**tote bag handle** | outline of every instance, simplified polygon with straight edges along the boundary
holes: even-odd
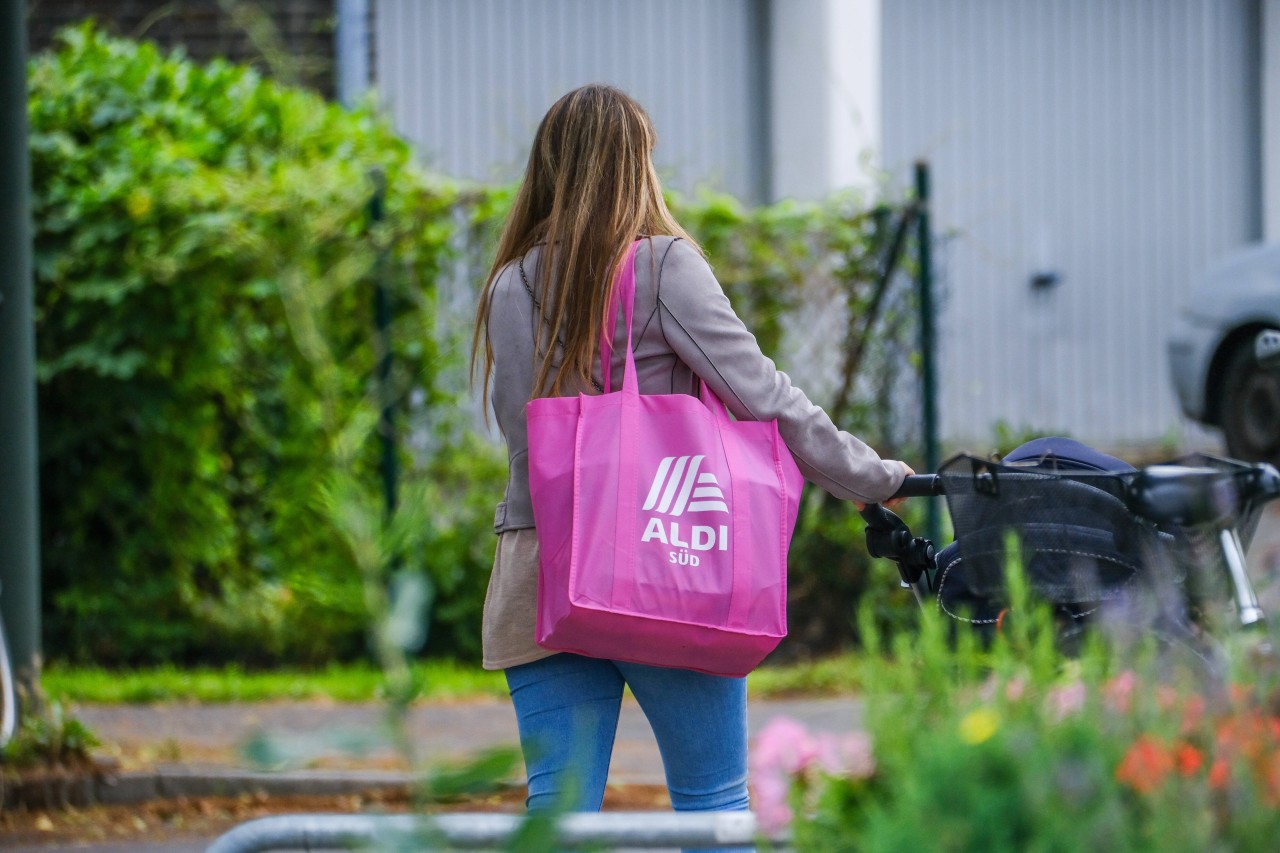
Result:
[[[635,293],[635,256],[641,240],[630,245],[620,265],[600,342],[602,385],[604,393],[612,393],[611,375],[612,333],[616,325],[619,305],[623,307],[627,331],[622,394],[620,431],[622,448],[639,447],[637,431],[640,419],[640,397],[634,359],[632,334]],[[634,585],[634,563],[638,513],[637,485],[639,464],[635,455],[623,452],[616,519],[617,543],[611,599],[613,607],[627,607]],[[748,623],[753,556],[751,552],[746,488],[736,477],[732,487],[733,577],[728,619],[729,627],[744,627]],[[728,433],[732,423],[725,405],[705,382],[700,382],[700,400],[712,414],[721,437],[720,446],[728,459],[731,470],[738,469],[734,437]],[[784,481],[779,470],[779,484]]]

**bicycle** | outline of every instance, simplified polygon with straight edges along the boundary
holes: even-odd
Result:
[[[913,535],[904,520],[877,503],[863,509],[869,553],[896,562],[902,585],[911,589],[922,608],[934,602],[943,613],[988,635],[1000,629],[1008,613],[1006,574],[1011,546],[1022,564],[1032,593],[1050,606],[1058,619],[1064,648],[1071,648],[1089,627],[1105,615],[1119,613],[1175,637],[1195,641],[1214,632],[1213,603],[1228,593],[1238,627],[1256,631],[1266,620],[1246,569],[1245,554],[1263,505],[1280,497],[1280,473],[1272,466],[1201,455],[1139,469],[1065,438],[1048,438],[1024,445],[999,462],[962,453],[943,464],[937,473],[909,476],[895,497],[945,496],[955,532],[953,543],[939,550],[931,540]]]

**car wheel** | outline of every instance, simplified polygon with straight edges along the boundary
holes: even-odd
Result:
[[[1257,364],[1252,338],[1246,344],[1239,346],[1232,355],[1225,370],[1221,417],[1221,424],[1229,455],[1247,461],[1264,461],[1280,464],[1280,371],[1265,370]]]

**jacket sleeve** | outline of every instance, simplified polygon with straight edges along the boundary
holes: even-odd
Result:
[[[873,449],[854,436],[837,428],[825,411],[815,404],[762,352],[753,334],[743,325],[703,256],[685,241],[676,241],[663,259],[658,281],[657,303],[663,335],[674,352],[718,396],[737,419],[764,421],[777,419],[780,433],[806,479],[839,498],[878,503],[889,498],[901,484],[906,473],[899,462],[881,459]]]

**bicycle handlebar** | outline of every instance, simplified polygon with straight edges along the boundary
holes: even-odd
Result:
[[[918,497],[927,497],[945,494],[945,484],[943,478],[936,474],[913,474],[906,477],[897,491],[892,495],[891,499]]]
[[[1239,501],[1237,508],[1250,504],[1258,506],[1280,497],[1280,473],[1268,463],[1259,463],[1239,472],[1229,473],[1214,469],[1173,465],[1154,465],[1139,470],[1128,482],[1128,498],[1126,502],[1135,513],[1156,521],[1171,521],[1187,524],[1203,521],[1228,511],[1230,502]],[[946,493],[945,478],[937,474],[914,474],[906,477],[891,499],[938,496]],[[1092,474],[1077,475],[1086,481]]]
[[[1230,473],[1208,468],[1173,465],[1155,465],[1141,469],[1129,484],[1127,504],[1134,513],[1157,522],[1171,522],[1184,525],[1194,525],[1223,519],[1250,506],[1260,506],[1280,496],[1280,475],[1271,464],[1259,463],[1241,471]]]

